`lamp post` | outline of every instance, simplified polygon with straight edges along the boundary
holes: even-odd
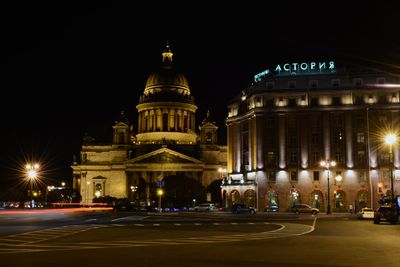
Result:
[[[161,212],[162,212],[161,207],[161,200],[163,193],[164,193],[162,188],[158,188],[157,191],[157,195],[159,196],[158,207],[158,211]]]
[[[390,203],[392,206],[395,202],[394,201],[394,190],[393,171],[393,145],[396,141],[397,138],[395,134],[391,133],[385,136],[385,143],[389,145],[389,168],[390,174],[391,188],[391,192]]]
[[[336,166],[336,162],[334,161],[327,160],[323,160],[320,162],[320,166],[324,167],[326,169],[327,173],[327,209],[326,214],[330,214],[332,213],[331,211],[330,194],[330,173],[329,169],[332,165],[332,167]]]
[[[27,173],[26,174],[28,178],[29,184],[29,196],[31,199],[31,207],[33,207],[32,202],[33,201],[32,192],[33,183],[37,177],[38,176],[39,164],[35,163],[36,164],[26,164],[25,168],[26,168]]]

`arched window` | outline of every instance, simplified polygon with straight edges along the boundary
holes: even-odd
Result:
[[[357,205],[356,209],[359,210],[363,208],[368,206],[368,191],[364,190],[360,190],[358,193],[357,200]]]
[[[339,212],[345,212],[346,210],[345,199],[345,195],[344,191],[340,190],[336,190],[334,194],[334,211]]]
[[[240,194],[237,190],[233,190],[231,193],[231,201],[232,205],[238,203],[240,203]]]
[[[290,191],[289,195],[288,204],[288,208],[291,209],[294,205],[299,204],[301,203],[300,194],[298,190],[294,188]]]
[[[245,203],[248,207],[255,207],[256,205],[255,201],[256,197],[255,191],[250,189],[250,190],[245,191],[244,195],[244,199]]]
[[[311,194],[311,203],[310,203],[312,207],[317,208],[321,211],[322,209],[323,211],[323,199],[322,192],[319,190],[314,190]]]
[[[279,209],[278,202],[278,197],[276,192],[272,190],[271,190],[269,191],[268,191],[265,198],[266,198],[266,206],[265,210],[268,211],[277,211]]]

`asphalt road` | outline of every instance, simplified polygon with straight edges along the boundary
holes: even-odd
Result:
[[[370,221],[360,221],[352,217],[344,216],[277,214],[257,214],[256,216],[223,214],[201,214],[195,213],[180,215],[170,215],[100,212],[80,212],[53,216],[44,220],[38,216],[11,216],[20,229],[12,233],[0,232],[0,266],[161,266],[247,266],[400,266],[400,225],[381,224],[376,226]],[[0,229],[12,227],[10,218],[0,213]],[[33,230],[20,230],[24,227],[39,227]]]

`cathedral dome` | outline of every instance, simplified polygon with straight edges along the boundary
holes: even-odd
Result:
[[[183,96],[190,96],[190,91],[189,86],[186,78],[183,74],[174,70],[172,66],[172,60],[173,54],[168,44],[167,44],[162,54],[162,68],[158,71],[153,73],[148,77],[144,91],[144,95],[147,96],[162,94],[175,94]]]

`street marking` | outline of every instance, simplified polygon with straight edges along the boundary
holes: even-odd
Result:
[[[63,237],[91,230],[100,228],[106,226],[102,225],[72,225],[68,226],[64,226],[56,228],[38,230],[38,231],[29,232],[5,236],[0,239],[1,240],[9,242],[14,243],[14,245],[22,245],[35,244],[46,241]]]
[[[179,223],[175,223],[174,226],[181,226],[181,224]]]
[[[0,254],[53,251],[79,250],[86,249],[105,249],[121,247],[125,248],[134,247],[162,246],[169,245],[211,244],[215,243],[236,242],[259,240],[298,236],[307,234],[315,230],[316,218],[315,218],[312,226],[303,224],[287,223],[279,224],[279,229],[263,232],[225,235],[203,236],[197,236],[182,238],[154,239],[146,240],[124,240],[112,241],[65,243],[61,243],[43,244],[44,241],[52,240],[58,238],[86,231],[100,228],[105,226],[88,225],[76,226],[70,226],[70,233],[61,233],[55,232],[54,236],[34,240],[29,238],[29,231],[26,236],[28,240],[16,238],[24,234],[11,235],[0,239],[7,242],[0,243]],[[54,227],[51,231],[41,230],[30,233],[45,232],[43,233],[54,232]],[[145,226],[142,224],[135,224],[135,226]],[[160,224],[153,224],[153,226],[160,226]],[[271,224],[265,222],[259,224]],[[67,228],[61,227],[65,230]],[[218,222],[216,225],[220,225]]]
[[[98,219],[92,218],[94,219],[89,219],[85,220],[85,222],[96,221]]]
[[[200,226],[202,224],[200,223],[194,223],[195,226]]]
[[[231,225],[237,225],[239,223],[232,222]]]
[[[134,224],[134,226],[144,226],[144,224]]]
[[[155,226],[159,227],[161,225],[159,224],[153,224],[153,226]]]

